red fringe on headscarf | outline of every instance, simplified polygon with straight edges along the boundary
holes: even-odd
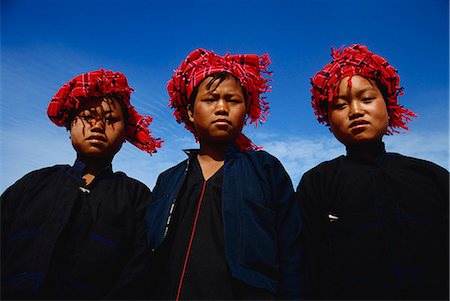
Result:
[[[398,102],[398,97],[404,94],[403,89],[400,85],[400,78],[395,68],[388,63],[386,59],[369,51],[365,45],[354,44],[342,50],[342,48],[336,49],[332,48],[332,62],[328,64],[311,79],[312,106],[319,122],[329,125],[328,114],[328,106],[338,94],[339,86],[340,81],[347,76],[351,77],[356,75],[375,80],[386,88],[387,94],[385,99],[390,119],[388,128],[386,134],[390,135],[399,132],[396,128],[408,130],[406,123],[410,121],[412,117],[417,117],[416,113],[404,108]],[[351,80],[348,84],[351,85]]]
[[[128,86],[127,78],[121,73],[100,69],[94,71],[79,75],[74,78],[62,86],[59,91],[55,94],[48,106],[47,113],[52,122],[59,126],[69,127],[74,113],[78,108],[81,103],[93,98],[111,96],[119,97],[126,108],[129,116],[126,131],[126,139],[131,143],[140,149],[150,154],[154,153],[161,147],[163,140],[153,137],[148,127],[153,120],[152,116],[144,116],[139,114],[130,102],[130,96],[133,89]]]
[[[271,91],[268,82],[271,80],[262,75],[272,75],[267,69],[271,62],[267,54],[259,56],[254,54],[243,54],[231,55],[228,53],[224,56],[218,55],[211,51],[199,48],[190,53],[174,73],[167,86],[167,89],[170,97],[169,106],[174,109],[173,113],[178,123],[184,123],[186,129],[192,132],[198,142],[198,137],[195,129],[193,125],[189,120],[187,109],[189,99],[195,87],[199,85],[205,78],[215,73],[224,72],[228,72],[238,79],[245,91],[245,96],[247,103],[247,116],[251,123],[255,123],[255,127],[260,123],[264,122],[269,114],[269,104],[261,94]],[[241,134],[235,142],[240,150],[256,150],[261,148],[254,144],[245,135]]]

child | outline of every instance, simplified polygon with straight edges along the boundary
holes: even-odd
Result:
[[[342,50],[332,51],[333,60],[312,78],[312,105],[319,121],[326,124],[337,139],[346,146],[347,154],[321,164],[306,173],[300,181],[297,192],[304,216],[314,283],[314,298],[321,299],[448,299],[448,225],[449,178],[448,171],[430,162],[393,153],[386,153],[382,139],[383,135],[398,132],[397,127],[407,130],[406,123],[416,115],[399,104],[398,98],[402,93],[397,72],[385,59],[371,52],[363,45],[353,45]]]
[[[279,161],[264,151],[256,151],[256,147],[241,131],[248,118],[252,122],[263,121],[268,113],[268,104],[260,95],[268,90],[267,80],[262,74],[269,74],[267,67],[270,63],[267,55],[262,56],[247,54],[221,56],[205,49],[197,49],[190,54],[175,72],[168,85],[170,104],[179,123],[183,122],[200,144],[200,149],[187,151],[188,159],[162,173],[157,180],[152,203],[148,207],[147,216],[149,243],[160,266],[157,270],[159,299],[229,299],[254,299],[297,298],[302,291],[301,258],[300,240],[301,218],[290,179]]]
[[[151,198],[151,192],[145,185],[121,172],[112,172],[111,161],[126,139],[138,148],[151,154],[161,145],[161,141],[152,137],[147,127],[153,119],[149,116],[141,116],[130,103],[130,94],[132,90],[128,85],[126,77],[120,73],[102,69],[77,76],[62,87],[54,96],[48,107],[48,116],[57,126],[65,126],[70,132],[70,138],[77,155],[74,165],[58,165],[31,172],[5,191],[1,197],[2,219],[2,299],[97,299],[107,296],[134,298],[144,294],[138,284],[145,272],[148,254],[146,246],[145,207]]]

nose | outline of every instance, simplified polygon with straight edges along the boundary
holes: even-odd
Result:
[[[95,116],[97,117],[93,118],[91,127],[91,131],[104,131],[105,125],[105,118],[100,116]]]
[[[358,101],[352,101],[349,106],[350,110],[349,111],[349,115],[350,119],[352,119],[360,117],[364,115],[364,111],[360,102]]]
[[[221,98],[217,102],[215,114],[218,115],[228,115],[229,110],[228,103],[228,102]]]

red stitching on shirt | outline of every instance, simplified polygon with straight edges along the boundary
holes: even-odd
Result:
[[[185,275],[187,263],[191,248],[198,219],[200,211],[200,208],[202,203],[205,190],[206,186],[206,179],[203,184],[202,190],[198,204],[191,234],[185,258],[181,275],[178,287],[177,295],[175,301],[179,301],[180,296],[183,283]]]

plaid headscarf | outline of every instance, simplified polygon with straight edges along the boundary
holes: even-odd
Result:
[[[92,98],[109,96],[118,97],[126,109],[128,114],[128,118],[126,130],[126,139],[131,143],[140,149],[150,154],[156,152],[156,149],[161,147],[163,141],[158,138],[153,137],[148,127],[153,120],[152,116],[146,116],[140,115],[130,103],[130,95],[133,89],[128,86],[127,78],[122,73],[101,69],[83,74],[77,76],[62,86],[58,92],[53,97],[47,109],[47,113],[52,122],[59,126],[64,126],[68,128],[75,112],[81,103]]]
[[[173,113],[178,123],[185,123],[185,128],[193,133],[198,142],[198,137],[194,126],[189,120],[187,109],[191,95],[195,87],[199,85],[205,78],[215,73],[226,72],[237,78],[244,90],[247,108],[247,118],[256,126],[260,123],[264,122],[269,113],[269,105],[265,98],[261,96],[264,92],[270,92],[270,87],[267,82],[271,80],[262,76],[262,74],[272,75],[266,68],[270,63],[269,55],[265,54],[261,56],[253,54],[243,54],[231,55],[228,53],[224,56],[218,55],[211,51],[199,48],[190,53],[175,72],[168,84],[167,88],[170,98],[168,106],[176,110]],[[240,150],[250,150],[261,149],[242,133],[236,138],[236,144]]]
[[[354,44],[344,49],[340,48],[336,50],[332,47],[332,56],[333,60],[322,69],[311,80],[312,106],[319,122],[329,125],[328,112],[328,106],[338,94],[340,81],[345,77],[350,76],[348,84],[351,88],[351,77],[357,75],[374,80],[379,85],[385,99],[389,116],[389,128],[386,133],[390,135],[395,132],[399,132],[394,128],[401,128],[407,131],[406,123],[410,121],[412,117],[417,117],[416,113],[404,108],[398,102],[398,96],[404,95],[403,88],[399,86],[400,78],[395,68],[388,63],[386,59],[369,51],[365,45]]]

